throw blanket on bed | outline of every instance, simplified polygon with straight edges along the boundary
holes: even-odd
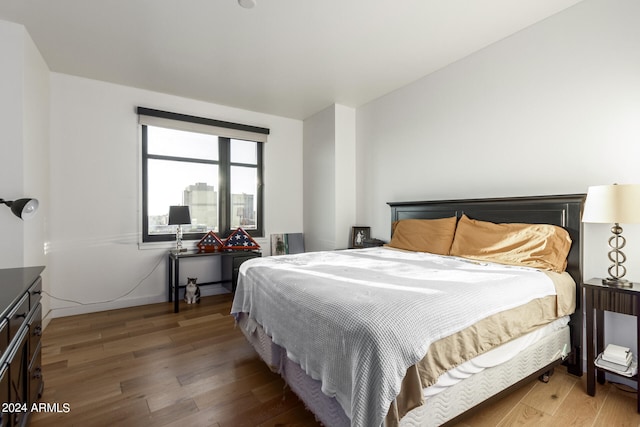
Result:
[[[499,312],[519,306],[537,298],[555,294],[554,284],[545,273],[534,269],[473,262],[458,258],[380,248],[308,253],[285,256],[256,258],[242,264],[231,314],[246,313],[260,324],[275,343],[285,348],[289,358],[297,363],[313,378],[321,381],[324,393],[337,399],[354,426],[379,426],[400,389],[406,370],[424,357],[431,343],[466,328],[478,321]]]

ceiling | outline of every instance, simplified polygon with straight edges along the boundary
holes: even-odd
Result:
[[[420,78],[581,1],[573,0],[259,0],[253,9],[244,9],[234,0],[1,0],[0,19],[24,25],[52,71],[131,86],[290,118],[303,119],[335,103],[357,107]]]

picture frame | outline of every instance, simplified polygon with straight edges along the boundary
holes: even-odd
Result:
[[[232,232],[226,239],[223,243],[222,249],[227,250],[256,250],[260,249],[260,245],[242,228],[240,226],[236,231]]]
[[[364,241],[370,238],[371,232],[371,227],[365,226],[353,226],[351,231],[350,244],[350,248],[364,248]]]
[[[271,255],[281,255],[302,253],[305,251],[303,233],[278,233],[276,234],[271,234]]]
[[[223,242],[219,238],[213,231],[209,231],[208,233],[204,235],[202,239],[197,243],[198,251],[199,253],[203,253],[215,252],[220,251],[223,246]]]

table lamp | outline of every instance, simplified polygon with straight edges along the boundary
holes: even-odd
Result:
[[[621,249],[626,245],[626,240],[622,235],[623,230],[619,223],[640,223],[640,184],[628,184],[622,185],[614,184],[589,187],[585,203],[582,221],[588,223],[613,223],[611,230],[613,234],[608,241],[611,249],[608,254],[609,260],[613,263],[608,269],[609,277],[603,280],[603,284],[614,286],[631,286],[631,282],[623,278],[626,273],[626,268],[623,264],[626,260],[626,256]]]
[[[177,225],[176,236],[176,252],[183,252],[187,250],[182,248],[182,224],[190,224],[191,222],[189,208],[189,206],[170,206],[169,211],[168,225]]]

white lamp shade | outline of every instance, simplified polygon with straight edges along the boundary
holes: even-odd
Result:
[[[616,184],[589,187],[585,203],[582,221],[589,223],[640,223],[640,184],[625,184],[621,185]]]

